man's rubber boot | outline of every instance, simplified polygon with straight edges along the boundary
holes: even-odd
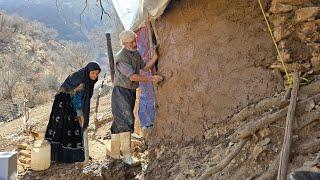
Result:
[[[139,166],[141,163],[137,161],[135,161],[131,155],[131,132],[123,132],[125,133],[120,133],[121,149],[120,147],[123,156],[122,157],[123,162],[128,165],[131,166]]]
[[[111,149],[110,156],[115,159],[120,159],[120,145],[121,147],[120,138],[120,134],[111,134]]]

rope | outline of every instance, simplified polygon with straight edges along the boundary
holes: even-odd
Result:
[[[276,49],[281,62],[281,63],[286,75],[286,81],[290,89],[291,88],[292,88],[293,83],[293,79],[292,75],[289,74],[287,69],[285,65],[281,55],[278,47],[273,34],[269,23],[265,13],[262,5],[260,0],[258,0],[259,4],[265,20],[270,34],[273,41],[274,45]]]

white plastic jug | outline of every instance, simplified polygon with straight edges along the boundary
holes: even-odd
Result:
[[[45,140],[36,140],[33,145],[31,149],[31,169],[36,171],[40,171],[45,170],[49,168],[51,163],[51,146],[49,142]]]

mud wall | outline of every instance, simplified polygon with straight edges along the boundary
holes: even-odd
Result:
[[[164,14],[155,24],[160,48],[159,73],[165,76],[165,80],[157,89],[158,107],[153,142],[165,141],[170,142],[185,142],[193,140],[200,140],[222,135],[227,133],[229,120],[232,115],[249,104],[256,102],[275,93],[276,89],[277,79],[267,67],[276,60],[276,53],[266,28],[257,0],[185,0],[183,1],[172,1]]]

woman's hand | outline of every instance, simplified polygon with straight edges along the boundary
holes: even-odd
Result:
[[[74,90],[74,92],[76,92],[80,91],[84,89],[84,84],[82,82],[81,84],[77,86]]]
[[[84,123],[84,117],[83,116],[79,116],[78,118],[80,126],[81,127],[83,127]]]

